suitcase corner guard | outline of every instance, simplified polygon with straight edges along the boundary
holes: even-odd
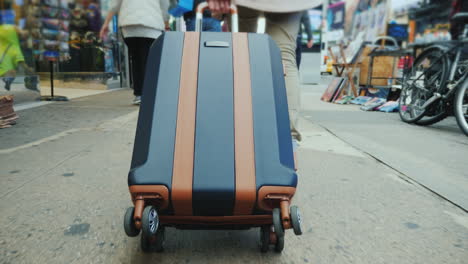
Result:
[[[135,211],[134,216],[135,226],[140,230],[141,226],[142,213],[146,203],[150,203],[156,205],[160,211],[168,207],[169,203],[169,192],[168,188],[164,185],[133,185],[129,187],[130,194],[135,207]]]
[[[262,186],[258,192],[258,199],[257,206],[262,210],[271,211],[275,208],[279,208],[281,212],[281,219],[284,229],[288,229],[292,228],[291,222],[290,211],[290,204],[293,197],[295,193],[296,189],[295,187],[283,186]]]

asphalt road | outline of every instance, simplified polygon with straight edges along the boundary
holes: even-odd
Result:
[[[18,125],[0,132],[0,212],[0,263],[438,263],[465,263],[468,258],[468,218],[467,213],[423,187],[415,181],[336,136],[311,118],[314,113],[305,113],[301,126],[304,138],[299,149],[299,166],[300,182],[294,202],[302,209],[305,233],[298,238],[289,231],[286,236],[286,247],[281,255],[273,253],[261,254],[258,249],[259,231],[254,229],[245,231],[192,231],[168,229],[165,253],[143,254],[139,248],[139,238],[127,238],[123,231],[122,220],[125,208],[131,205],[126,179],[129,168],[138,108],[127,105],[131,97],[131,91],[123,90],[75,100],[67,103],[56,103],[21,111]],[[304,108],[319,111],[326,106],[312,100]],[[343,114],[341,110],[329,110],[330,116]],[[409,133],[417,133],[419,128],[409,126]],[[342,126],[343,133],[356,133]]]

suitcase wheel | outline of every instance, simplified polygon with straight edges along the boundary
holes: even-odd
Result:
[[[124,229],[127,236],[132,237],[137,237],[140,232],[140,230],[135,226],[135,222],[133,217],[134,215],[134,207],[129,207],[126,211],[124,217]]]
[[[260,251],[263,253],[267,253],[270,248],[271,245],[275,246],[274,247],[274,251],[278,253],[281,253],[284,248],[284,235],[280,236],[276,233],[273,230],[274,227],[269,225],[265,225],[260,228]]]
[[[268,225],[264,226],[263,225],[260,229],[260,250],[263,254],[264,253],[268,252],[270,245],[270,237],[271,227]]]
[[[159,224],[159,217],[155,206],[146,206],[144,210],[143,210],[141,222],[142,222],[142,227],[141,225],[142,233],[146,236],[153,236],[156,234]]]
[[[293,228],[295,235],[302,235],[301,222],[301,218],[299,210],[297,206],[292,206],[290,209],[291,220],[291,224]]]
[[[165,228],[164,226],[160,226],[156,235],[155,247],[155,251],[157,252],[161,252],[164,250],[165,236]]]
[[[272,214],[273,220],[273,224],[274,230],[277,235],[277,236],[282,237],[284,236],[284,228],[282,224],[282,222],[281,213],[279,208],[274,208]]]
[[[157,252],[161,252],[164,250],[165,234],[165,228],[161,225],[157,230],[155,235],[146,235],[142,233],[140,242],[142,251],[146,253]]]
[[[281,200],[280,203],[280,208],[274,208],[272,212],[272,216],[273,224],[275,231],[279,236],[284,236],[284,230],[293,228],[295,235],[302,235],[301,222],[301,217],[297,206],[289,206],[290,204],[288,200]]]
[[[164,248],[165,234],[165,227],[159,224],[159,217],[155,206],[146,206],[142,213],[141,222],[142,235],[141,236],[141,248],[143,252],[162,252]]]
[[[284,247],[284,236],[277,236],[277,237],[275,245],[275,252],[280,253],[283,251]]]

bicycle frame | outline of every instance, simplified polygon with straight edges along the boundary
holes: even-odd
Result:
[[[455,75],[460,59],[463,49],[468,43],[468,37],[464,37],[462,40],[458,40],[449,42],[450,43],[455,43],[455,45],[447,50],[443,51],[442,55],[428,68],[426,69],[413,81],[412,86],[415,85],[419,89],[427,91],[427,89],[414,84],[431,69],[433,65],[435,65],[441,61],[443,57],[448,56],[456,50],[455,58],[450,67],[450,74],[446,85],[449,90],[446,94],[435,93],[431,98],[429,98],[426,102],[421,108],[426,108],[430,105],[436,101],[441,98],[444,100],[446,100],[452,97],[456,91],[455,87],[468,77],[468,70],[463,75],[458,81],[454,82]],[[464,36],[468,36],[468,25],[464,31]],[[435,48],[444,49],[439,46],[432,46],[427,49]]]
[[[449,75],[447,87],[449,88],[449,92],[445,95],[442,96],[443,99],[448,99],[452,97],[456,91],[456,87],[460,84],[466,79],[468,75],[468,71],[464,72],[463,76],[461,76],[459,80],[454,80],[456,71],[458,66],[459,66],[460,59],[463,49],[468,42],[468,25],[465,25],[463,33],[461,36],[462,39],[460,41],[459,40],[457,45],[448,51],[449,52],[456,49],[456,53],[455,58],[451,66],[450,75]]]
[[[455,48],[457,48],[457,51],[455,59],[453,63],[451,71],[448,80],[450,84],[453,80],[455,76],[456,67],[458,66],[458,62],[459,62],[462,50],[463,50],[464,44],[468,43],[468,25],[465,25],[464,30],[462,35],[462,39],[459,44],[454,47]],[[467,76],[466,75],[466,72],[465,74],[463,77]]]
[[[441,45],[435,43],[428,48],[420,55],[415,60],[416,63],[405,73],[404,80],[404,84],[400,101],[406,107],[399,113],[402,120],[406,122],[417,122],[426,115],[429,108],[436,103],[442,108],[446,108],[451,105],[464,80],[468,80],[468,61],[465,57],[464,49],[468,47],[468,24],[465,24],[463,34],[460,35],[460,40],[445,42]],[[438,113],[431,113],[428,117],[435,118],[427,122],[429,125],[433,121],[441,121],[440,117],[444,118],[449,113],[447,109],[440,110],[435,108]],[[449,47],[443,44],[451,44]],[[406,101],[409,95],[410,101]],[[405,113],[409,113],[410,117]]]
[[[468,71],[465,71],[463,75],[457,80],[455,80],[455,76],[457,68],[459,65],[460,59],[463,49],[468,42],[468,38],[464,38],[463,40],[459,41],[459,42],[456,46],[446,52],[452,52],[450,51],[456,50],[455,58],[450,68],[450,74],[448,79],[447,86],[449,89],[448,93],[447,93],[441,97],[444,99],[448,99],[452,97],[456,91],[456,87],[466,79],[468,75]],[[467,31],[466,27],[464,31]],[[446,54],[443,55],[446,56]]]

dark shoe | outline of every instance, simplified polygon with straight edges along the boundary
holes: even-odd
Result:
[[[291,132],[291,136],[295,139],[300,142],[302,140],[302,136],[301,135],[296,129],[292,129]]]
[[[37,89],[38,84],[38,80],[37,76],[28,76],[24,78],[25,82],[25,87],[30,90],[34,91],[38,91],[38,87]]]
[[[12,77],[6,77],[4,78],[3,79],[4,83],[5,81],[5,86],[4,88],[8,91],[12,90],[11,89],[11,85],[14,80],[14,78]]]

